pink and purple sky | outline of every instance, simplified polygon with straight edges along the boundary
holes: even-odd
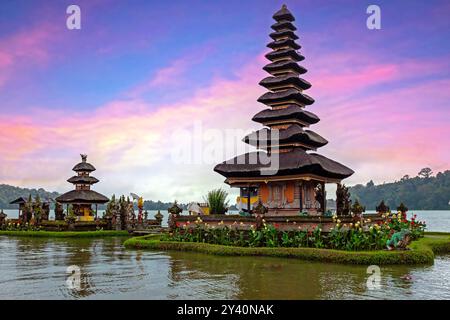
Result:
[[[214,163],[186,164],[173,161],[172,149],[183,147],[184,139],[173,139],[173,131],[180,129],[190,132],[200,122],[204,130],[217,129],[258,129],[259,125],[251,122],[252,116],[265,107],[255,101],[265,90],[257,84],[266,75],[263,70],[273,13],[285,2],[295,16],[302,53],[306,58],[302,64],[309,72],[303,77],[314,85],[307,93],[317,101],[307,109],[320,116],[321,122],[311,128],[331,142],[318,152],[355,169],[355,174],[346,180],[346,184],[392,181],[406,174],[415,176],[421,168],[428,166],[435,172],[450,169],[450,5],[447,1],[349,1],[297,0],[293,1],[231,0],[117,1],[103,0],[18,1],[0,1],[0,183],[65,192],[73,187],[66,182],[81,153],[87,153],[89,161],[98,168],[94,175],[102,181],[93,188],[107,195],[137,193],[148,199],[191,201],[200,199],[210,188],[225,187],[223,177],[213,172]],[[81,7],[82,30],[66,29],[66,7],[75,3]],[[371,4],[380,5],[382,18],[382,30],[368,30],[366,8]]]

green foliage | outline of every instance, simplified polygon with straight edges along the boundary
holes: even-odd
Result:
[[[228,193],[225,190],[221,189],[216,189],[211,191],[210,191],[204,199],[207,203],[209,207],[209,213],[212,214],[225,214],[228,209],[227,207],[229,202],[225,199],[228,197]]]
[[[124,243],[124,247],[142,249],[192,251],[225,256],[266,256],[290,258],[296,258],[306,260],[350,264],[375,265],[402,264],[432,264],[434,259],[434,254],[450,253],[450,233],[443,234],[428,236],[412,243],[411,250],[403,251],[387,251],[383,250],[369,251],[347,251],[328,249],[307,248],[301,247],[277,247],[277,248],[253,247],[227,246],[203,243],[166,241],[159,235],[153,235],[128,239]]]
[[[403,177],[401,181],[372,186],[356,185],[350,188],[350,192],[353,200],[358,199],[360,202],[365,204],[368,210],[374,210],[380,201],[384,199],[386,205],[395,209],[397,205],[402,202],[408,205],[408,207],[417,210],[450,210],[449,202],[450,198],[450,169],[444,172],[440,172],[435,176],[430,176],[427,178],[416,177],[412,178],[407,177]]]
[[[50,198],[53,199],[60,195],[59,193],[55,192],[49,192],[41,188],[39,189],[32,189],[16,187],[4,184],[0,184],[0,208],[7,209],[17,209],[19,205],[10,205],[9,203],[17,198],[22,197],[26,199],[31,195],[31,196],[35,198],[38,194],[41,199],[46,199]]]
[[[383,221],[375,224],[368,219],[361,219],[354,223],[342,225],[337,216],[332,216],[336,226],[327,233],[323,232],[320,225],[311,230],[302,230],[300,226],[296,231],[279,230],[277,224],[266,224],[264,219],[262,229],[256,229],[254,225],[245,226],[243,223],[239,229],[236,224],[228,226],[221,222],[217,225],[210,226],[202,221],[200,217],[193,223],[180,224],[170,233],[163,236],[163,241],[190,242],[197,242],[229,246],[254,247],[304,247],[325,248],[352,251],[380,250],[386,248],[386,243],[393,233],[402,230],[409,230],[411,239],[415,240],[423,237],[426,226],[424,222],[416,221],[415,215],[411,220],[407,220],[405,215],[401,213],[396,214],[386,213]]]

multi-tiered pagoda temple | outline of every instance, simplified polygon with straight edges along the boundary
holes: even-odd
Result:
[[[270,27],[274,30],[269,36],[274,40],[266,46],[273,50],[264,56],[272,62],[262,68],[271,75],[263,79],[259,84],[270,91],[261,96],[258,101],[270,107],[254,115],[253,120],[266,127],[245,137],[243,141],[262,150],[242,155],[216,166],[214,170],[227,178],[226,183],[233,187],[239,187],[241,191],[241,198],[247,198],[247,211],[251,211],[250,197],[255,194],[269,210],[268,215],[297,215],[303,211],[313,215],[324,213],[326,209],[326,200],[325,183],[339,183],[354,173],[350,168],[316,153],[310,153],[329,143],[326,139],[308,128],[321,120],[315,115],[304,108],[313,104],[315,100],[303,92],[311,87],[311,83],[299,77],[308,71],[297,63],[305,59],[298,51],[301,47],[297,42],[296,28],[293,23],[295,18],[284,4],[284,6],[272,16],[277,22]],[[266,169],[276,167],[272,174]],[[270,163],[266,162],[269,156]]]
[[[90,186],[100,181],[91,175],[90,177],[90,173],[96,170],[94,166],[87,162],[87,155],[81,155],[82,161],[76,165],[72,170],[76,172],[76,175],[68,179],[67,181],[75,185],[75,190],[70,191],[56,198],[55,200],[60,203],[71,205],[73,210],[79,221],[94,221],[94,214],[97,215],[97,205],[106,203],[110,200],[105,196],[92,190]],[[92,209],[92,205],[95,205],[95,213]]]

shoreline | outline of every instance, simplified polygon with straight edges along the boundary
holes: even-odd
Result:
[[[127,231],[102,230],[98,231],[5,231],[0,231],[0,236],[26,237],[37,238],[85,238],[108,237],[131,237],[131,234]]]

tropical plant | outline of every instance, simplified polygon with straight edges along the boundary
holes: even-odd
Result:
[[[209,208],[209,213],[212,214],[224,214],[227,212],[228,208],[228,201],[225,199],[228,197],[228,193],[225,190],[221,189],[217,189],[210,191],[204,199],[207,203]]]
[[[192,242],[244,247],[303,247],[326,248],[351,251],[368,250],[379,250],[385,248],[387,240],[396,232],[408,229],[413,240],[423,237],[426,224],[417,220],[415,215],[409,220],[400,212],[395,214],[387,213],[383,214],[383,220],[375,224],[369,219],[362,218],[354,223],[343,224],[337,215],[333,216],[335,227],[328,232],[323,232],[320,224],[310,230],[302,230],[299,225],[298,230],[281,231],[278,224],[267,224],[263,218],[263,228],[257,230],[252,223],[249,227],[241,222],[240,231],[236,222],[230,226],[221,222],[215,225],[210,225],[199,218],[193,223],[189,222],[181,223],[177,222],[177,226],[172,233],[163,236],[162,240],[167,241]]]

